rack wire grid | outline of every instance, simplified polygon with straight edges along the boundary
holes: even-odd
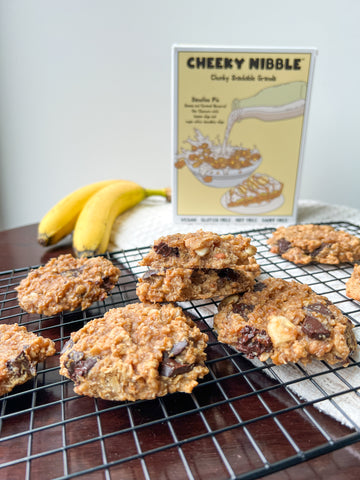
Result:
[[[121,269],[122,274],[117,285],[106,300],[93,304],[88,310],[65,313],[50,317],[26,313],[18,306],[15,288],[34,266],[0,273],[0,323],[19,323],[31,331],[53,339],[57,346],[57,354],[38,365],[37,376],[1,398],[0,479],[62,479],[66,478],[107,479],[251,479],[260,478],[360,441],[360,427],[339,401],[350,394],[359,399],[359,386],[350,383],[344,372],[356,370],[360,380],[359,362],[351,358],[349,367],[331,366],[321,361],[322,369],[311,374],[298,364],[299,377],[284,380],[271,363],[252,362],[225,345],[219,343],[212,329],[212,319],[218,303],[214,300],[186,302],[180,304],[208,336],[207,363],[210,372],[190,394],[176,393],[152,400],[129,402],[114,402],[74,395],[72,382],[59,374],[59,353],[72,332],[79,329],[88,321],[103,316],[106,310],[138,301],[135,290],[137,279],[146,269],[137,265],[149,247],[109,253],[108,258]],[[354,265],[344,264],[338,266],[315,264],[304,266],[295,265],[270,252],[267,241],[274,228],[245,231],[257,248],[256,258],[262,269],[262,277],[273,276],[309,284],[315,292],[325,295],[347,315],[358,330],[360,318],[359,304],[345,296],[345,285]],[[341,385],[340,392],[329,394],[320,380],[331,372]],[[301,386],[304,381],[310,382],[315,394],[310,400],[299,396],[293,387]],[[330,224],[360,237],[360,227],[344,222]],[[318,409],[324,402],[329,404],[338,421]]]

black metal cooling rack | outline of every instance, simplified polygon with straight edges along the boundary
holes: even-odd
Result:
[[[113,402],[78,396],[73,393],[72,382],[59,375],[59,353],[39,365],[36,377],[1,398],[0,479],[68,479],[72,478],[101,479],[189,479],[198,480],[253,479],[263,477],[360,441],[360,427],[346,407],[347,396],[352,396],[351,401],[360,402],[360,367],[356,358],[352,358],[347,368],[330,366],[321,361],[321,369],[310,372],[299,365],[295,377],[287,377],[271,363],[252,363],[218,341],[212,330],[212,318],[217,305],[215,300],[182,303],[181,305],[208,335],[207,362],[210,372],[190,394],[174,394],[153,400],[132,402]],[[102,316],[107,309],[137,301],[135,290],[137,279],[145,270],[137,264],[149,248],[148,247],[111,253],[109,257],[123,272],[110,297],[85,310],[48,317],[24,313],[18,306],[14,289],[21,279],[28,274],[29,269],[19,269],[0,273],[0,323],[20,323],[34,332],[54,339],[58,353],[72,332],[77,330],[90,320]],[[293,279],[310,285],[317,293],[325,295],[353,321],[355,330],[359,329],[360,305],[345,296],[345,284],[352,271],[352,265],[331,266],[325,265],[296,266],[271,253],[266,242],[274,229],[265,228],[245,232],[257,249],[257,259],[262,269],[262,275]],[[360,228],[351,224],[339,222],[331,225],[360,237]],[[333,375],[340,386],[336,392],[329,393],[323,380]],[[301,395],[303,382],[308,382],[313,391],[310,399]],[[350,371],[357,373],[357,381],[347,376]],[[326,405],[331,415],[320,412]]]

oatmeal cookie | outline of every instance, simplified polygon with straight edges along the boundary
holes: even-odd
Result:
[[[93,320],[77,332],[73,333],[64,348],[60,360],[61,368],[60,373],[74,381],[74,390],[77,394],[117,401],[144,399],[149,399],[175,392],[191,392],[198,383],[197,379],[205,376],[209,371],[204,364],[207,335],[201,332],[194,322],[185,315],[181,308],[168,303],[164,305],[135,303],[121,308],[111,309],[101,318]]]
[[[346,294],[348,297],[358,301],[360,301],[360,265],[356,264],[355,263],[353,271],[350,278],[349,279],[346,283]]]
[[[220,303],[218,312],[214,318],[214,328],[218,334],[219,341],[230,345],[249,358],[257,357],[264,362],[269,358],[276,364],[282,364],[301,361],[305,364],[315,359],[324,360],[331,364],[341,362],[347,365],[349,356],[357,347],[356,341],[353,331],[353,326],[349,319],[334,305],[325,297],[319,295],[312,291],[310,287],[294,281],[286,281],[282,279],[268,278],[262,282],[258,282],[252,292],[247,292],[243,295],[233,295],[225,299]]]
[[[229,268],[234,268],[235,266],[248,265],[250,260],[256,254],[256,248],[250,244],[250,239],[246,238],[241,235],[219,235],[215,233],[198,230],[197,232],[184,234],[174,234],[162,237],[155,241],[153,247],[140,263],[140,265],[149,266],[153,269],[182,267],[183,268],[212,268],[216,269]]]
[[[36,313],[48,316],[54,315],[64,311],[72,311],[79,307],[84,310],[94,302],[100,300],[104,300],[115,285],[120,275],[120,270],[108,260],[102,257],[83,258],[75,259],[70,253],[52,259],[45,265],[31,271],[27,277],[22,280],[17,288],[19,305],[28,313]]]
[[[3,324],[0,327],[0,395],[10,392],[15,386],[24,383],[36,375],[36,365],[47,357],[54,355],[56,350],[54,342],[51,340],[27,331],[25,327],[14,324],[9,325]]]
[[[285,227],[284,226],[277,228],[268,242],[271,246],[271,252],[281,255],[285,259],[297,264],[308,264],[312,262],[316,262],[326,264],[337,264],[347,262],[353,262],[360,259],[360,239],[344,231],[336,230],[331,226],[325,225],[317,225],[309,224],[307,225],[296,225]]]
[[[233,269],[228,268],[220,269],[196,269],[176,268],[156,270],[150,270],[143,275],[138,282],[136,292],[141,302],[172,302],[193,300],[227,296],[237,292],[243,292],[249,290],[253,287],[255,277],[260,274],[260,268],[254,260],[246,267],[237,267]]]

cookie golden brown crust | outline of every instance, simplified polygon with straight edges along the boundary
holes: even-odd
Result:
[[[24,383],[36,375],[36,365],[47,357],[54,355],[56,350],[54,342],[51,340],[27,331],[26,328],[17,324],[7,325],[0,325],[0,396],[10,391],[16,386]]]
[[[309,286],[293,281],[286,281],[281,279],[269,278],[262,282],[258,282],[252,292],[247,292],[243,295],[233,295],[225,299],[220,303],[218,312],[214,318],[214,328],[218,334],[219,341],[230,345],[250,358],[258,358],[263,361],[269,358],[276,364],[282,364],[301,361],[305,364],[315,359],[324,360],[331,364],[340,362],[344,364],[348,363],[348,357],[357,347],[352,324],[349,319],[342,314],[340,310],[325,297],[314,293]]]
[[[17,288],[19,305],[28,313],[36,313],[50,316],[65,311],[72,311],[79,307],[83,310],[96,301],[104,300],[115,285],[120,275],[120,270],[104,257],[83,258],[77,259],[68,253],[52,259],[45,265],[31,271],[27,277],[21,281]]]
[[[198,379],[204,377],[209,371],[204,364],[207,335],[201,332],[194,322],[185,315],[181,308],[170,304],[159,305],[135,303],[124,307],[110,310],[101,318],[93,320],[77,332],[71,334],[71,338],[64,348],[60,360],[61,368],[60,373],[74,381],[74,390],[77,394],[117,401],[144,399],[149,399],[175,392],[191,392],[198,383]]]
[[[198,230],[197,232],[184,234],[175,234],[162,237],[155,241],[153,247],[140,263],[140,265],[149,266],[154,269],[163,268],[173,268],[177,267],[188,268],[212,268],[216,269],[229,268],[234,268],[235,266],[248,265],[250,259],[256,254],[256,248],[250,244],[250,239],[239,235],[219,235],[215,233]]]
[[[347,262],[353,262],[360,259],[360,239],[344,231],[336,230],[331,226],[325,225],[317,225],[310,224],[306,225],[296,225],[285,227],[279,227],[268,241],[268,243],[271,247],[271,252],[281,255],[285,259],[297,264],[308,264],[314,262],[326,264],[337,264]]]

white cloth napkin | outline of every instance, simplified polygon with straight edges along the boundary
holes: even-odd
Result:
[[[343,424],[351,428],[360,429],[360,366],[353,364],[346,368],[335,367],[331,369],[321,362],[316,361],[306,366],[293,364],[265,368],[264,370],[268,375],[286,385],[289,390],[305,401],[314,402],[314,406],[319,410],[331,416]],[[250,225],[245,227],[238,225],[219,225],[215,224],[193,225],[174,224],[171,205],[156,197],[147,199],[137,206],[121,215],[115,222],[110,241],[110,250],[115,251],[147,246],[151,245],[158,237],[174,233],[186,233],[199,229],[210,230],[220,234],[249,231],[268,226],[261,224]],[[342,221],[360,225],[360,211],[356,209],[338,205],[331,205],[309,200],[300,200],[298,212],[298,223],[308,223]],[[355,362],[360,362],[360,351],[352,357]],[[209,307],[201,307],[197,310],[204,309],[204,315],[209,315]],[[355,329],[358,341],[360,341],[360,327]],[[263,365],[260,361],[253,360],[255,366]],[[316,401],[327,396],[326,400]]]

